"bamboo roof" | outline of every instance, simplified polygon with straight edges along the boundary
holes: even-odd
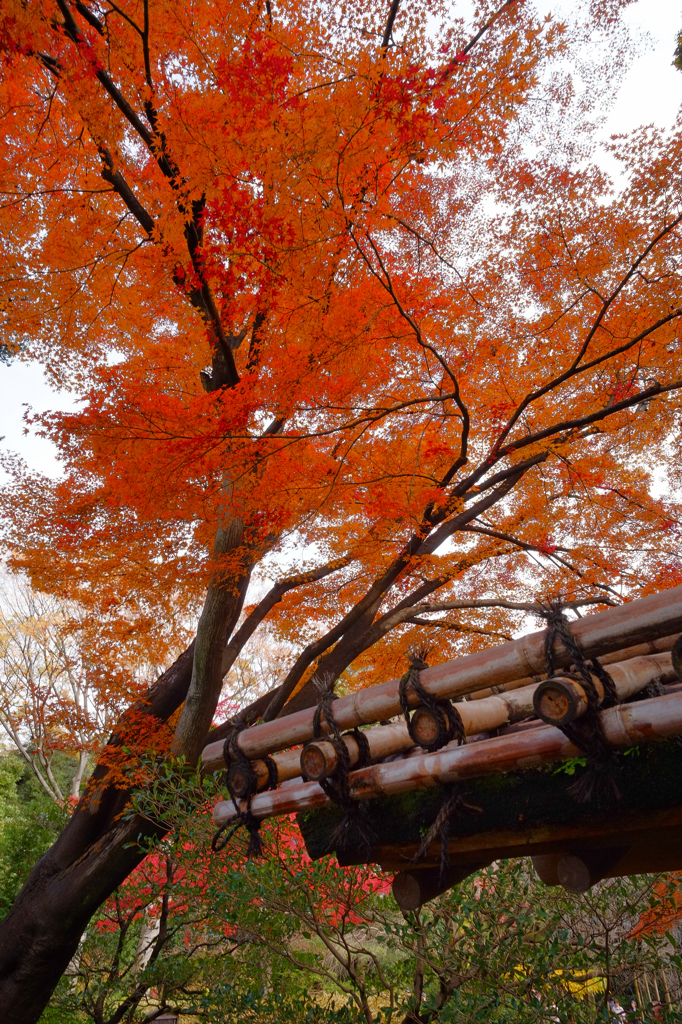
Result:
[[[413,709],[410,728],[398,717],[400,684],[394,680],[333,701],[331,725],[319,714],[316,737],[313,708],[240,732],[236,761],[230,770],[232,798],[216,805],[213,818],[220,827],[295,812],[311,858],[334,852],[342,865],[372,861],[397,874],[393,892],[405,907],[416,906],[479,867],[501,857],[531,855],[542,880],[580,892],[603,876],[682,868],[682,689],[676,673],[678,638],[682,630],[682,586],[570,622],[570,628],[586,657],[600,657],[611,674],[606,680],[577,674],[560,642],[554,645],[554,678],[543,684],[545,630],[420,672],[412,691],[403,681],[402,695]],[[455,699],[455,715],[467,744],[452,739],[435,752],[425,751],[434,719],[433,699]],[[605,799],[598,786],[589,799],[575,795],[600,768],[600,757],[584,747],[587,721],[593,722],[613,799]],[[363,730],[361,739],[373,762],[364,767],[357,732],[329,739],[330,730],[374,723],[387,718],[392,722]],[[204,751],[204,765],[218,768],[216,743]],[[274,765],[279,787],[255,793],[273,781]],[[239,800],[242,782],[252,789]],[[441,824],[447,819],[447,841]],[[301,778],[301,763],[309,780]]]

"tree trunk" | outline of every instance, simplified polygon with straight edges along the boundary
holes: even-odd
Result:
[[[0,1006],[5,1007],[3,1024],[36,1024],[56,985],[78,947],[79,941],[92,915],[146,855],[147,840],[163,837],[165,829],[143,819],[124,820],[121,815],[130,798],[130,789],[113,786],[106,758],[101,758],[70,821],[53,846],[35,866],[8,915],[0,925]],[[196,764],[206,739],[222,687],[225,644],[239,616],[251,570],[251,559],[245,562],[237,580],[227,580],[219,571],[210,583],[194,642],[131,709],[125,712],[107,746],[109,752],[127,743],[139,728],[139,714],[154,716],[162,724],[183,704],[171,751]],[[244,526],[239,516],[218,526],[213,555],[220,556],[243,549]]]
[[[9,913],[0,924],[0,1002],[3,1024],[33,1024],[39,1019],[56,985],[76,951],[81,937],[92,915],[146,855],[136,840],[161,837],[163,830],[142,819],[123,820],[118,817],[128,801],[130,792],[107,784],[108,769],[100,763],[96,768],[72,817],[54,845],[36,864]],[[121,745],[125,735],[127,722],[134,722],[141,712],[165,721],[182,705],[190,685],[194,652],[192,644],[148,691],[144,698],[125,714],[108,744],[109,748]]]

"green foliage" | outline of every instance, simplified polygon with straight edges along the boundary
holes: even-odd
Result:
[[[48,849],[64,826],[66,812],[58,807],[41,789],[31,770],[18,755],[7,754],[0,757],[0,919],[6,915],[36,860]]]
[[[605,1020],[608,994],[634,995],[633,980],[643,972],[678,971],[682,962],[676,921],[682,901],[681,881],[673,876],[607,880],[580,897],[540,884],[527,861],[500,862],[475,875],[415,913],[403,915],[390,894],[390,879],[372,866],[340,868],[332,856],[311,861],[293,821],[264,822],[261,831],[267,856],[261,861],[245,861],[245,833],[240,829],[219,856],[209,852],[214,828],[209,809],[221,791],[221,777],[203,778],[180,762],[146,766],[150,783],[136,796],[135,813],[161,817],[173,831],[106,905],[99,921],[93,922],[67,975],[59,986],[43,1024],[84,1024],[115,1019],[125,1003],[127,1024],[140,1024],[160,1005],[210,1024],[278,1024],[288,1020],[310,1024],[403,1024],[415,1010],[424,1024],[538,1024],[558,1018],[561,1024],[595,1024]],[[145,941],[144,929],[163,918],[161,930]]]

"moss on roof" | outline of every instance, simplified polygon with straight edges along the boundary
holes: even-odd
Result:
[[[450,825],[450,838],[462,837],[494,831],[535,828],[550,825],[569,825],[587,820],[610,818],[620,820],[630,812],[652,811],[682,805],[682,747],[673,740],[642,745],[615,756],[615,779],[622,798],[603,807],[576,802],[568,790],[587,770],[582,759],[565,764],[494,775],[460,784],[460,790],[467,803],[480,808],[480,812],[466,812],[455,816]],[[438,786],[432,789],[412,791],[366,802],[365,814],[374,834],[373,846],[401,845],[419,842],[436,817],[449,787]],[[315,859],[335,850],[341,862],[357,862],[355,851],[338,846],[332,838],[343,817],[343,810],[336,805],[318,810],[300,812],[297,817],[310,856]]]

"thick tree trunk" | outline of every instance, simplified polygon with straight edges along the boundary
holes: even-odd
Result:
[[[0,1004],[3,1024],[36,1024],[73,955],[90,918],[146,855],[138,841],[159,839],[165,832],[145,819],[122,820],[120,816],[129,800],[129,791],[109,784],[109,768],[100,760],[70,821],[49,851],[37,862],[8,915],[0,924]],[[185,702],[197,670],[194,642],[129,711],[125,713],[106,747],[110,751],[127,740],[127,726],[139,727],[139,714],[151,715],[164,723]],[[209,595],[207,604],[217,603],[225,618],[215,634],[222,642],[226,618],[228,633],[241,605],[241,588],[232,597],[233,608],[228,614],[226,596]],[[277,691],[270,691],[239,714],[238,718],[248,723],[258,719]],[[191,746],[201,748],[207,736],[194,729]],[[227,723],[208,734],[212,740],[229,735]],[[211,716],[203,707],[201,717],[210,723]],[[214,683],[217,672],[213,664],[211,678]]]
[[[136,843],[137,837],[154,835],[148,821],[134,820],[115,824],[95,843],[91,844],[77,861],[62,862],[53,848],[38,862],[10,912],[0,926],[0,1004],[3,1008],[2,1017],[5,1024],[34,1024],[42,1014],[55,987],[77,949],[81,937],[90,919],[98,908],[145,856]]]
[[[33,1024],[38,1020],[60,978],[76,950],[82,934],[93,913],[146,855],[138,841],[162,837],[165,829],[143,819],[122,820],[121,813],[129,802],[130,791],[111,784],[107,758],[101,758],[69,823],[51,849],[36,864],[7,917],[0,925],[0,1000],[5,1024]],[[226,581],[220,574],[210,582],[195,641],[137,704],[124,714],[107,746],[109,751],[124,744],[139,726],[139,714],[154,716],[163,723],[184,704],[172,745],[173,752],[196,764],[205,742],[221,691],[225,644],[239,616],[250,574],[251,564],[245,564],[237,580]],[[244,530],[242,521],[237,517],[218,527],[213,554],[220,556],[242,549]]]
[[[189,763],[197,764],[219,700],[223,682],[223,661],[228,639],[240,615],[251,572],[251,563],[244,565],[236,581],[219,573],[211,580],[198,624],[195,642],[192,675],[182,713],[176,728],[172,749],[175,753],[184,755]],[[242,546],[244,535],[244,523],[238,516],[218,527],[214,545],[214,557],[239,552],[244,556],[245,550]]]
[[[39,1019],[57,983],[75,952],[86,925],[95,911],[145,856],[136,840],[162,836],[162,830],[141,819],[121,820],[119,816],[130,794],[107,783],[108,769],[100,763],[95,770],[71,819],[51,849],[38,861],[9,913],[0,924],[0,1002],[3,1024],[33,1024]],[[118,728],[109,741],[109,747],[120,745],[125,736],[127,722],[133,722],[140,713],[152,715],[165,722],[183,703],[190,685],[194,652],[192,644],[159,679],[140,702],[124,715]]]

